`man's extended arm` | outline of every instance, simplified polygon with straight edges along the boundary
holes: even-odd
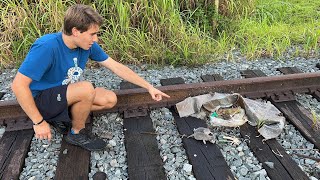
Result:
[[[43,118],[35,104],[31,91],[29,87],[32,81],[33,80],[28,77],[18,72],[12,83],[11,88],[12,86],[12,90],[16,96],[17,100],[24,111],[33,122],[35,124],[41,121],[42,119]],[[35,133],[37,138],[43,139],[43,138],[47,139],[47,137],[50,141],[51,137],[50,127],[48,123],[44,121],[40,124],[34,126]]]
[[[157,101],[162,100],[162,96],[169,98],[170,96],[162,92],[155,88],[149,83],[134,72],[129,68],[126,66],[116,61],[109,57],[106,61],[101,62],[100,64],[109,69],[117,75],[123,79],[128,81],[139,86],[144,88],[147,89],[153,99]]]

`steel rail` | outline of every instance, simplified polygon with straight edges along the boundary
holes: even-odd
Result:
[[[320,72],[314,73],[304,73],[284,75],[279,76],[261,77],[246,79],[231,80],[207,82],[188,84],[161,86],[157,88],[171,96],[169,99],[165,98],[159,102],[152,100],[147,90],[142,88],[121,90],[115,90],[118,100],[117,105],[111,109],[94,112],[94,115],[110,112],[122,112],[126,110],[145,108],[150,109],[160,107],[167,107],[172,106],[188,97],[214,92],[229,93],[239,93],[243,95],[247,95],[261,98],[270,96],[274,93],[278,93],[292,91],[290,92],[312,93],[320,89]],[[4,101],[0,102],[0,125],[5,124],[5,121],[19,117],[27,117],[15,99],[10,101]]]

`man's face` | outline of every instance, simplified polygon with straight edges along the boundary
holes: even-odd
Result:
[[[80,47],[81,48],[86,50],[90,49],[93,43],[98,41],[98,39],[97,34],[99,30],[99,26],[97,25],[93,25],[86,31],[81,33],[80,31],[77,32],[77,36],[75,40],[76,46]]]

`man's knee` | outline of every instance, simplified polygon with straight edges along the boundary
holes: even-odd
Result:
[[[114,107],[117,103],[117,97],[115,93],[113,91],[110,96],[110,104],[109,102],[110,106],[109,108],[110,108]]]
[[[93,86],[92,83],[91,83],[87,81],[83,81],[75,83],[69,85],[67,92],[68,99],[72,102],[83,101],[84,100],[89,101],[93,101],[95,97],[95,91]],[[70,103],[72,104],[74,103]]]
[[[116,94],[112,91],[108,90],[106,90],[103,88],[96,88],[96,97],[95,104],[99,106],[101,106],[102,109],[109,109],[115,106],[117,102],[117,98]]]
[[[115,93],[111,91],[112,92],[110,92],[104,96],[106,97],[102,98],[104,99],[103,104],[103,105],[105,109],[109,109],[115,106],[117,102],[117,97]]]

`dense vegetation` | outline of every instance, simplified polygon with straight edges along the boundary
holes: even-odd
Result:
[[[312,52],[318,52],[320,38],[320,1],[300,0],[75,0],[2,0],[1,4],[0,45],[0,68],[18,66],[25,56],[34,40],[44,34],[53,32],[60,31],[64,13],[68,6],[75,3],[81,3],[91,5],[105,18],[105,24],[101,27],[99,43],[112,57],[123,62],[138,64],[142,63],[182,65],[193,65],[216,61],[222,57],[232,59],[232,52],[238,48],[249,60],[258,57],[280,57],[290,47],[300,46],[295,50],[294,54],[308,56]]]

